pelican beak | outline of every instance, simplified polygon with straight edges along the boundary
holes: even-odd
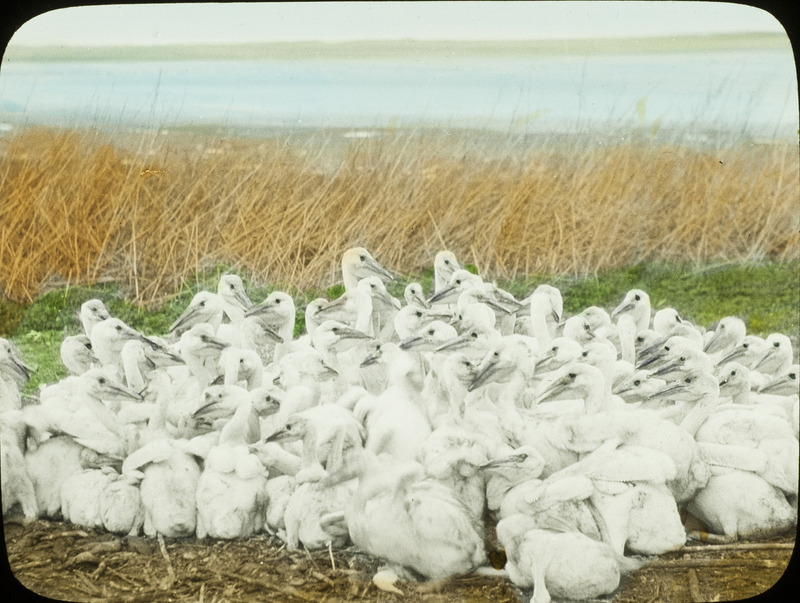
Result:
[[[747,349],[741,346],[737,346],[727,355],[718,362],[717,361],[717,365],[723,365],[742,356]]]
[[[794,392],[797,393],[797,382],[796,375],[794,379],[789,375],[785,375],[765,384],[758,388],[758,393],[768,393],[782,390],[783,387],[787,385],[791,385]]]
[[[678,361],[674,361],[666,364],[660,367],[651,374],[655,377],[666,375],[674,370],[682,368],[682,364]]]
[[[338,376],[339,372],[334,368],[323,362],[324,372],[320,374],[321,379],[326,377],[331,378]]]
[[[139,394],[120,385],[112,384],[108,384],[107,390],[113,397],[120,398],[126,398],[131,399],[137,401],[142,401],[143,397]]]
[[[536,402],[538,403],[558,399],[558,396],[570,390],[571,382],[565,377],[556,380],[552,383],[536,396]]]
[[[538,358],[536,360],[534,364],[534,368],[540,368],[547,365],[550,361],[556,358],[557,352],[551,349],[544,354]]]
[[[266,315],[271,317],[274,316],[274,307],[265,300],[257,304],[252,306],[245,312],[245,316]]]
[[[624,301],[616,307],[611,313],[610,316],[612,319],[620,314],[632,311],[635,307],[635,304],[632,302],[625,303]]]
[[[715,331],[711,338],[708,341],[703,348],[703,351],[708,354],[716,353],[724,344],[724,338],[719,331]]]
[[[356,329],[351,328],[346,326],[344,327],[339,327],[337,332],[340,339],[373,339],[373,337]]]
[[[394,281],[397,279],[393,275],[376,261],[373,259],[368,257],[365,262],[366,267],[371,271],[380,277],[386,280],[390,281]]]
[[[426,340],[421,336],[412,336],[403,340],[399,345],[400,349],[407,350],[422,344]]]
[[[245,292],[237,289],[234,296],[236,300],[241,306],[245,311],[250,310],[254,305],[252,301]]]
[[[470,392],[480,387],[490,380],[497,373],[498,367],[498,360],[493,359],[488,362],[484,363],[479,367],[476,375],[470,383],[467,389]]]
[[[510,314],[514,313],[515,309],[510,309],[504,306],[499,302],[493,298],[489,297],[480,296],[479,299],[484,303],[490,307],[498,311],[506,314]]]
[[[347,300],[347,295],[342,295],[337,298],[328,302],[328,303],[321,307],[317,310],[316,315],[323,315],[331,311],[339,309],[344,306]]]
[[[412,299],[421,305],[427,309],[429,305],[427,300],[422,295],[418,293],[414,293]]]
[[[379,351],[369,355],[361,362],[360,367],[366,367],[371,366],[377,363],[381,355]]]
[[[471,337],[471,333],[467,332],[439,345],[435,350],[437,352],[448,350],[459,349],[463,347],[468,342]]]
[[[184,326],[189,327],[193,325],[195,321],[194,319],[199,312],[199,307],[193,306],[184,311],[173,323],[170,327],[168,333],[172,333]]]
[[[376,292],[374,299],[379,302],[384,304],[389,307],[395,307],[396,299],[392,296],[385,290],[380,290]]]
[[[13,370],[21,376],[25,381],[29,381],[32,369],[25,364],[13,358],[9,358],[9,362],[5,363]]]
[[[528,455],[524,453],[519,453],[496,459],[481,465],[477,468],[480,470],[488,470],[510,466],[519,464],[528,459]]]
[[[284,343],[284,339],[268,325],[264,323],[263,316],[259,318],[258,322],[262,332],[268,339],[275,343]]]
[[[292,439],[293,434],[288,426],[283,426],[285,427],[280,428],[262,440],[263,443],[274,442],[278,442],[289,439]]]
[[[683,381],[675,381],[648,395],[646,399],[653,399],[666,398],[682,391],[687,387]]]
[[[449,285],[436,292],[430,297],[428,299],[428,303],[435,303],[443,301],[451,297],[456,290],[456,285]]]
[[[214,350],[222,350],[230,346],[229,344],[215,337],[208,335],[202,335],[201,339],[207,346]]]
[[[158,350],[161,346],[157,343],[151,340],[144,336],[134,332],[135,336],[131,337],[131,339],[138,339],[143,342],[149,345],[152,350]]]
[[[752,366],[752,370],[757,370],[765,361],[771,357],[774,353],[775,347],[771,347],[763,352]]]

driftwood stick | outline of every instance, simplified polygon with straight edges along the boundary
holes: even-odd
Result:
[[[645,563],[640,570],[669,569],[679,569],[698,568],[706,570],[743,568],[747,566],[768,568],[782,565],[780,562],[771,560],[751,559],[745,559],[733,560],[727,559],[721,560],[699,559],[658,559]]]
[[[685,546],[679,551],[685,553],[690,552],[700,552],[729,551],[768,550],[793,550],[796,543],[766,542],[764,543],[741,543],[719,544],[707,544]]]
[[[162,535],[160,533],[157,535],[159,546],[160,551],[166,562],[169,582],[166,586],[165,584],[164,590],[170,587],[174,582],[176,578],[174,570]]]

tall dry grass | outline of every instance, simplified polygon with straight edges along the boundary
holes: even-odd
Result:
[[[387,132],[376,138],[344,139],[339,133],[289,134],[268,139],[220,138],[154,132],[112,139],[98,132],[27,129],[3,141],[0,158],[0,293],[11,300],[28,301],[49,286],[114,280],[137,302],[155,307],[192,275],[217,263],[228,263],[259,280],[302,290],[337,283],[340,253],[351,245],[364,245],[389,269],[407,274],[429,266],[436,251],[446,247],[493,278],[555,272],[581,274],[646,261],[798,257],[799,188],[797,148],[790,145],[731,144],[713,152],[678,146],[654,146],[642,139],[607,147],[553,139],[478,140],[469,134],[448,136],[427,132]]]

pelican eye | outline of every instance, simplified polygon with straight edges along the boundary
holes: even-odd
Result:
[[[666,346],[664,348],[665,351],[670,351],[670,347]]]
[[[201,307],[204,307],[206,303],[205,301],[201,301],[198,305]]]
[[[730,374],[731,376],[735,376],[736,375],[736,371],[734,369]]]
[[[478,333],[473,331],[471,334],[472,339],[473,338],[477,338],[478,337]]]
[[[691,377],[688,377],[685,379],[685,383],[690,383],[692,382],[692,378]]]
[[[455,281],[456,286],[457,285],[460,285],[462,281],[460,280],[462,279],[459,279]]]
[[[780,347],[780,342],[777,341],[773,343],[773,346],[777,348],[778,347]]]
[[[633,383],[634,386],[639,386],[641,383],[641,381],[639,380],[635,380]]]
[[[84,344],[87,349],[92,350],[92,346],[91,342],[88,342]]]
[[[444,262],[447,265],[451,264],[450,263],[448,259],[445,259]]]
[[[639,336],[638,338],[637,336],[637,342],[642,343],[644,342],[644,338],[643,336]]]
[[[742,344],[745,349],[747,349],[749,347],[749,343],[744,343]]]
[[[795,380],[797,379],[797,374],[796,372],[792,372],[788,374],[788,375],[790,379]]]
[[[106,379],[101,377],[101,378],[98,379],[98,383],[102,385],[106,383]]]
[[[583,326],[585,331],[591,330],[590,329],[590,325],[587,323],[586,322]]]
[[[274,301],[275,304],[280,304],[281,302],[282,301],[278,298],[277,297]]]
[[[433,336],[435,333],[435,329],[430,329],[428,332],[429,335]]]
[[[588,350],[583,352],[582,351],[582,356],[584,357],[588,357],[589,353]]]
[[[574,380],[577,377],[577,373],[572,372],[568,374],[569,378]]]
[[[640,301],[641,299],[640,295],[636,294],[634,298],[636,301]]]
[[[234,284],[230,284],[230,288],[231,290],[235,289],[235,285]]]
[[[118,325],[115,327],[117,331],[122,331],[122,327],[119,325]]]
[[[422,317],[423,313],[422,312],[418,310],[419,311],[415,311],[417,312],[415,313],[417,317]]]
[[[685,362],[685,358],[686,357],[682,356],[678,359],[682,362]]]

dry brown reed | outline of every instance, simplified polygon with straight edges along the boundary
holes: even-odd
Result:
[[[616,145],[586,145],[547,138],[477,141],[465,133],[453,137],[427,132],[388,131],[371,138],[343,138],[342,133],[284,134],[266,138],[227,138],[158,132],[112,138],[102,133],[31,128],[3,140],[0,151],[0,293],[10,300],[29,301],[51,285],[115,281],[137,302],[153,308],[200,270],[225,262],[261,282],[302,290],[337,283],[341,251],[356,244],[366,246],[386,267],[405,275],[429,266],[436,251],[446,247],[493,278],[511,278],[536,273],[584,274],[644,261],[743,260],[764,257],[783,259],[798,257],[798,152],[792,145],[739,143],[712,151],[633,139]]]

